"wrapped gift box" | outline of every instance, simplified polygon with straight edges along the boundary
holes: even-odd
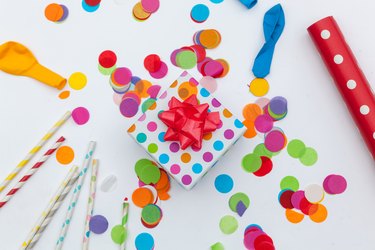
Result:
[[[142,146],[154,159],[162,167],[178,182],[186,189],[190,190],[216,163],[236,142],[244,134],[245,128],[243,124],[211,94],[185,71],[169,88],[159,96],[155,105],[141,116],[136,123],[129,128],[128,132],[138,144]],[[174,97],[181,101],[185,100],[195,94],[200,103],[205,103],[209,104],[209,111],[212,112],[218,111],[220,115],[221,123],[214,132],[206,134],[203,138],[202,146],[199,150],[193,147],[189,147],[184,150],[181,149],[179,142],[169,141],[164,141],[164,135],[168,128],[158,117],[159,113],[169,109],[168,102]]]

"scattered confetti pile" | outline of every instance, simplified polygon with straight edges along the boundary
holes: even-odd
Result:
[[[132,200],[135,205],[142,208],[141,217],[141,221],[144,226],[148,228],[153,228],[157,226],[160,222],[162,218],[162,211],[157,204],[159,200],[168,200],[170,197],[168,193],[170,186],[170,180],[168,175],[165,170],[159,168],[157,164],[147,159],[140,159],[135,166],[135,171],[139,179],[139,187],[133,192],[132,196]]]
[[[339,175],[330,175],[325,178],[323,186],[316,184],[310,184],[303,190],[299,190],[299,181],[293,176],[287,176],[282,179],[280,183],[280,188],[281,190],[278,197],[280,205],[286,209],[285,214],[288,221],[292,223],[298,223],[302,221],[307,214],[313,222],[320,223],[325,221],[328,215],[328,212],[326,208],[322,203],[326,193],[331,194],[341,194],[346,190],[347,184],[345,178]]]
[[[264,232],[262,228],[258,225],[254,224],[250,224],[252,225],[247,226],[244,233],[244,246],[249,250],[274,250],[275,248],[272,238]]]

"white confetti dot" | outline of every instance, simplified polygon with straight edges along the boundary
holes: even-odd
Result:
[[[360,108],[360,112],[362,115],[366,115],[369,114],[370,110],[370,108],[366,105],[362,105]]]
[[[338,54],[334,56],[334,62],[337,64],[341,64],[344,60],[343,56],[339,54]]]
[[[355,89],[357,85],[356,81],[352,80],[349,80],[347,83],[347,88],[351,90]]]
[[[317,184],[311,184],[305,188],[305,196],[308,201],[312,203],[318,203],[322,201],[324,197],[324,188]]]
[[[330,31],[326,30],[323,30],[321,33],[321,37],[326,40],[330,38]]]

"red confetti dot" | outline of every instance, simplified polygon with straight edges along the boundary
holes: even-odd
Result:
[[[115,53],[113,51],[107,50],[105,51],[103,51],[99,56],[99,63],[102,67],[106,68],[110,68],[114,66],[115,65],[117,61],[117,57]]]
[[[100,4],[101,0],[84,0],[87,5],[92,6],[96,6]]]
[[[149,71],[150,73],[154,73],[160,70],[162,64],[161,60],[159,56],[155,54],[149,54],[144,60],[144,66],[148,72]]]
[[[279,201],[282,207],[286,208],[287,209],[292,209],[294,208],[291,201],[291,198],[294,193],[295,192],[291,190],[287,190],[283,192],[282,193],[280,196]]]
[[[272,171],[273,167],[273,164],[271,159],[265,156],[261,156],[262,164],[260,168],[260,169],[253,173],[255,176],[262,177],[268,174]]]

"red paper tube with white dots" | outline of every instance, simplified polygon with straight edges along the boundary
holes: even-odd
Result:
[[[337,86],[356,124],[374,159],[375,159],[375,99],[374,94],[367,80],[359,66],[356,59],[346,41],[337,23],[331,15],[315,23],[308,28],[308,31]]]

